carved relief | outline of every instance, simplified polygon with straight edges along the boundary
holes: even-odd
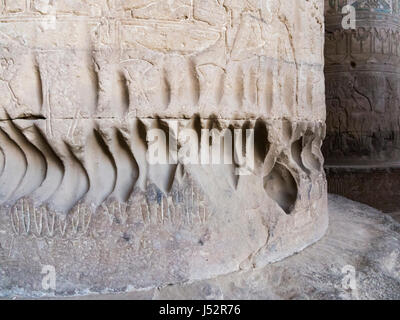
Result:
[[[205,197],[186,172],[187,165],[179,162],[170,176],[165,178],[160,173],[156,165],[148,165],[143,160],[134,158],[138,154],[145,154],[148,150],[148,141],[144,141],[139,126],[150,130],[156,126],[159,120],[131,121],[121,124],[112,120],[99,120],[94,122],[83,119],[77,122],[73,120],[54,120],[53,124],[57,129],[54,136],[45,135],[45,119],[28,122],[19,119],[14,123],[0,125],[4,139],[1,148],[5,165],[1,178],[4,183],[11,183],[8,173],[12,169],[7,166],[14,163],[10,158],[23,157],[21,177],[13,179],[18,183],[14,189],[10,188],[10,184],[3,186],[8,193],[2,195],[2,203],[10,208],[10,213],[25,212],[22,207],[27,208],[28,212],[52,212],[58,216],[71,214],[80,208],[94,213],[104,208],[104,204],[112,203],[118,206],[126,206],[141,194],[143,205],[148,205],[149,201],[159,206],[164,205],[164,201],[178,207],[189,185],[193,197],[190,211],[194,209],[194,200]],[[258,165],[253,172],[262,179],[272,179],[267,177],[277,170],[276,176],[297,185],[319,176],[321,172],[323,159],[319,152],[324,133],[319,127],[305,122],[296,123],[271,121],[266,123],[259,121],[254,139],[269,146],[266,152],[256,160]],[[206,146],[209,137],[202,135],[197,137],[199,146]],[[214,124],[219,128],[230,128],[229,122],[221,121]],[[274,197],[283,197],[287,190],[274,191]],[[295,151],[291,145],[299,140],[298,147]],[[292,194],[294,204],[297,200],[297,191]],[[286,168],[285,174],[275,168]],[[275,184],[266,182],[266,187],[270,188]],[[63,132],[59,130],[64,126],[70,129]],[[179,144],[177,154],[185,145]],[[184,125],[185,121],[178,121],[178,126]],[[73,135],[72,131],[79,132],[79,137]],[[265,135],[261,132],[260,126],[264,127]],[[166,205],[162,212],[171,209]],[[239,122],[233,127],[240,128]],[[182,212],[190,210],[185,207]],[[12,148],[19,151],[13,153]],[[237,163],[226,166],[240,165]],[[182,170],[182,175],[177,174]],[[188,204],[186,199],[183,204]],[[161,168],[166,169],[164,164]]]
[[[112,103],[115,114],[129,114],[144,117],[179,112],[186,117],[191,117],[199,112],[212,113],[220,117],[228,117],[230,110],[235,109],[235,118],[258,117],[277,118],[282,104],[287,108],[286,114],[296,117],[307,116],[309,120],[320,120],[311,110],[317,106],[299,105],[299,97],[302,93],[299,88],[300,72],[318,73],[322,67],[322,50],[315,49],[323,42],[300,43],[314,40],[302,37],[294,20],[289,23],[289,18],[295,14],[275,1],[271,1],[271,8],[253,2],[229,1],[159,1],[123,2],[114,0],[105,2],[79,1],[27,1],[15,28],[8,14],[3,14],[5,20],[0,29],[9,42],[13,41],[23,48],[31,48],[27,54],[32,55],[34,72],[39,74],[43,91],[41,116],[49,117],[50,108],[53,117],[66,117],[76,111],[78,104],[83,117],[93,115],[109,117],[113,115],[104,111]],[[63,70],[50,70],[51,66],[64,60],[69,70],[62,76]],[[137,78],[146,72],[146,89],[153,92],[141,92]],[[315,31],[321,26],[318,20],[312,21],[302,19],[309,29]],[[69,89],[70,93],[64,92],[64,100],[53,100],[53,92]],[[274,85],[274,77],[287,78],[280,86]],[[317,10],[310,4],[299,4],[299,9]],[[304,48],[313,50],[312,54],[303,54]],[[205,96],[215,97],[208,102],[203,101]],[[85,101],[79,93],[80,89],[85,91]],[[271,27],[279,31],[279,35],[270,32]],[[299,110],[310,108],[309,112],[300,114]],[[265,73],[265,66],[275,71]],[[299,37],[292,37],[289,33],[299,33]],[[91,17],[86,20],[78,17],[82,16]],[[221,13],[218,19],[212,14]],[[50,94],[45,93],[50,85]],[[277,98],[283,96],[288,97],[283,100]]]
[[[123,279],[141,289],[231,272],[242,265],[257,266],[279,260],[320,239],[327,229],[326,185],[321,147],[325,134],[325,113],[323,71],[323,8],[321,0],[300,0],[290,4],[277,0],[259,1],[225,0],[103,0],[48,1],[44,0],[0,1],[0,83],[0,258],[4,247],[20,246],[20,256],[10,254],[15,261],[28,261],[35,250],[42,260],[53,257],[56,264],[63,266],[75,275],[81,260],[89,274],[104,284],[104,279]],[[360,89],[357,97],[347,94],[355,108],[365,109],[365,91]],[[387,50],[387,37],[382,36],[376,50]],[[153,163],[150,159],[153,152],[169,161]],[[379,102],[383,97],[374,91],[374,99]],[[254,165],[246,161],[253,154]],[[187,160],[202,160],[205,154],[209,162]],[[67,286],[77,281],[60,282]],[[387,82],[396,92],[394,82]],[[109,288],[118,287],[114,281]]]
[[[326,2],[326,68],[325,66],[328,117],[327,122],[327,139],[323,149],[330,164],[346,163],[353,161],[371,164],[381,162],[392,161],[398,157],[399,115],[399,96],[398,85],[400,70],[400,28],[398,12],[398,1],[355,1],[354,5],[357,10],[357,30],[343,30],[340,24],[341,18],[340,11],[345,2],[335,1]],[[361,156],[363,160],[356,160]]]

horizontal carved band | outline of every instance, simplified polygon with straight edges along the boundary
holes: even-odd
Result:
[[[235,172],[246,163],[238,162],[236,149],[231,162],[211,163],[203,165],[186,164],[179,157],[177,163],[151,164],[148,160],[149,147],[156,143],[171,147],[171,136],[176,138],[177,155],[181,153],[181,149],[197,147],[194,153],[202,153],[204,148],[230,143],[236,146],[240,138],[235,131],[234,139],[227,140],[226,132],[241,130],[253,130],[253,149],[247,149],[248,140],[240,144],[248,152],[253,152],[253,163],[248,174],[257,176],[264,185],[266,195],[275,201],[287,215],[303,204],[310,195],[301,195],[315,179],[323,181],[323,159],[320,149],[325,133],[324,123],[304,122],[291,122],[287,120],[248,120],[238,121],[194,118],[187,120],[155,119],[117,120],[54,120],[51,124],[45,120],[21,120],[0,122],[0,201],[12,220],[14,232],[30,234],[34,225],[36,237],[45,232],[52,235],[56,224],[58,232],[70,226],[70,232],[77,231],[72,226],[81,223],[93,215],[109,217],[111,225],[118,215],[130,215],[144,223],[161,223],[165,220],[171,223],[203,223],[213,210],[208,202],[205,190],[191,175],[191,167],[213,176],[214,170],[220,170],[221,176],[234,193],[243,178]],[[196,134],[196,143],[181,139],[177,130],[190,129]],[[156,141],[150,140],[148,133],[156,129],[166,133],[167,139]],[[212,135],[203,135],[205,129],[224,133],[217,139]],[[314,197],[321,198],[324,190],[316,188]],[[81,232],[86,233],[86,227],[81,226]]]

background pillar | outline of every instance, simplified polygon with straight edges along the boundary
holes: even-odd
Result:
[[[357,201],[363,202],[388,212],[400,211],[400,200],[396,204],[396,199],[400,199],[400,144],[399,127],[400,113],[399,109],[400,41],[399,0],[384,0],[374,1],[360,0],[356,1],[334,0],[325,0],[326,31],[325,62],[327,117],[327,136],[323,149],[326,160],[329,192],[337,193]],[[348,3],[352,3],[356,10],[356,29],[345,30],[342,26],[343,15],[342,8]]]

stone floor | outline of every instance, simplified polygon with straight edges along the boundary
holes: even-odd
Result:
[[[330,225],[328,233],[322,240],[303,251],[285,260],[257,270],[239,272],[204,281],[136,292],[112,295],[100,295],[80,297],[72,297],[68,299],[400,299],[400,224],[391,217],[363,204],[357,203],[336,195],[329,195]]]

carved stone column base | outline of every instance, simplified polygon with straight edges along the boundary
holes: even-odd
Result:
[[[324,124],[303,121],[291,122],[284,120],[231,121],[225,120],[202,120],[202,128],[212,126],[218,132],[235,128],[254,128],[255,167],[246,175],[237,175],[238,164],[149,164],[141,157],[146,155],[146,149],[141,151],[141,145],[149,147],[144,137],[149,136],[148,131],[156,128],[170,136],[173,124],[196,133],[196,121],[184,119],[150,119],[100,120],[82,119],[75,129],[81,132],[79,139],[69,141],[66,128],[70,127],[74,120],[54,120],[53,125],[61,135],[54,140],[40,136],[40,128],[46,127],[46,120],[24,120],[6,121],[2,123],[0,140],[5,151],[1,190],[5,194],[15,188],[0,206],[0,270],[3,275],[0,287],[16,291],[20,289],[29,294],[38,294],[42,291],[41,268],[50,264],[56,271],[58,294],[111,291],[124,291],[129,287],[140,289],[209,278],[239,270],[262,266],[280,260],[297,252],[320,239],[328,227],[326,182],[320,153],[315,151],[313,146],[319,146],[324,132]],[[189,144],[203,146],[210,138],[195,134],[196,140]],[[178,153],[188,145],[178,144]],[[12,169],[21,161],[20,171]]]
[[[328,186],[329,192],[341,195],[352,200],[367,204],[373,207],[388,213],[400,211],[400,167],[390,166],[377,166],[341,167],[328,166],[326,169],[327,174]]]

